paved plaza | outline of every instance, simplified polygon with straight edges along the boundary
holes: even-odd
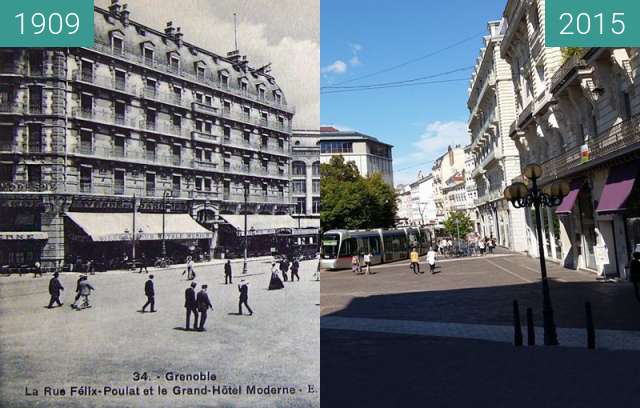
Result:
[[[503,252],[492,256],[443,260],[438,263],[437,274],[412,274],[406,261],[372,267],[373,275],[355,275],[350,271],[322,271],[321,324],[323,405],[332,406],[388,406],[421,401],[430,406],[558,407],[579,406],[627,406],[640,396],[640,305],[633,296],[632,284],[597,282],[594,274],[566,269],[548,262],[551,294],[561,347],[513,347],[512,302],[518,299],[526,344],[525,309],[533,308],[537,345],[542,343],[542,324],[539,261],[522,255]],[[594,316],[597,350],[586,350],[585,301],[591,301]]]
[[[233,263],[234,284],[224,286],[223,264],[205,266],[196,264],[197,282],[209,284],[208,293],[214,307],[206,322],[206,332],[185,331],[184,291],[189,285],[180,269],[150,270],[155,276],[156,313],[139,313],[145,301],[144,285],[148,275],[125,271],[90,274],[89,281],[96,289],[91,296],[92,308],[79,311],[71,310],[78,273],[61,273],[60,280],[65,289],[61,298],[65,306],[47,310],[49,274],[41,278],[11,276],[0,278],[0,303],[1,359],[0,406],[20,407],[49,406],[82,407],[123,407],[152,406],[189,407],[246,406],[319,407],[319,283],[313,279],[317,261],[301,262],[300,282],[285,282],[284,290],[268,291],[270,261],[259,260],[249,263],[249,303],[254,312],[253,316],[238,316],[238,287],[241,276],[241,263]],[[202,372],[217,376],[215,380],[173,380],[166,378],[169,373],[193,374]],[[103,395],[106,386],[115,389],[129,387],[128,392],[143,392],[152,387],[154,395],[128,396]],[[95,387],[100,393],[95,396],[68,396],[72,386]],[[66,396],[44,396],[44,387],[66,390]],[[215,385],[221,392],[241,389],[242,395],[211,394]],[[205,388],[209,389],[207,395],[184,395]],[[158,396],[159,388],[167,389],[167,396]],[[136,381],[134,372],[148,377]],[[175,386],[182,395],[175,396]]]

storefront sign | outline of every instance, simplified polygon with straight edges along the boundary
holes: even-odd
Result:
[[[133,207],[133,201],[130,199],[97,199],[75,198],[71,206],[71,211],[78,211],[90,209],[122,210],[132,211]]]
[[[27,232],[0,232],[0,241],[28,240],[47,240],[48,238],[47,233],[38,231],[31,231]]]

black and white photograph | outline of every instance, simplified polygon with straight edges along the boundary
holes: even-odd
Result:
[[[319,127],[319,0],[249,1],[95,0],[94,11],[94,46],[73,48],[1,48],[0,57],[0,407],[140,407],[144,406],[199,407],[319,407],[319,149],[312,136]]]

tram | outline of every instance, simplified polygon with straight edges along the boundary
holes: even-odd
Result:
[[[400,260],[408,258],[412,248],[416,248],[420,255],[425,255],[432,243],[431,232],[425,228],[416,228],[408,227],[399,229],[351,230],[330,230],[322,234],[320,266],[325,269],[343,269],[351,267],[351,260],[354,255],[362,256],[367,253],[372,253],[371,263],[372,265]]]

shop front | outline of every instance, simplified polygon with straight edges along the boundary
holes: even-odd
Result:
[[[163,241],[167,256],[175,263],[183,263],[189,254],[197,259],[200,254],[208,253],[210,243],[213,233],[200,225],[189,214],[123,213],[66,212],[65,232],[68,238],[65,249],[67,264],[86,265],[87,261],[92,260],[97,269],[111,269],[124,266],[124,260],[134,258],[139,259],[143,254],[150,264],[162,256]]]

